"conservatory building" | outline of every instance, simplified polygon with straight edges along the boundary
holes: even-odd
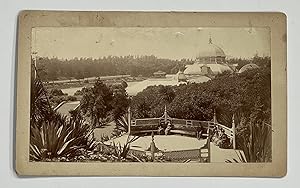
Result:
[[[222,48],[214,44],[213,43],[211,38],[209,38],[209,41],[207,46],[197,54],[196,60],[194,64],[190,65],[186,65],[186,70],[185,68],[184,74],[188,76],[202,75],[213,76],[215,75],[226,71],[233,72],[232,68],[228,65],[225,61],[226,56]]]

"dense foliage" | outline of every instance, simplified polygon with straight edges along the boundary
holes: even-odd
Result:
[[[73,78],[78,79],[83,79],[89,77],[94,77],[103,76],[128,74],[132,76],[137,76],[141,75],[145,77],[152,76],[153,73],[159,70],[163,71],[167,73],[176,73],[180,70],[183,70],[185,65],[194,63],[194,60],[190,59],[173,60],[167,59],[158,58],[152,55],[150,56],[134,56],[130,55],[128,56],[120,56],[122,57],[112,56],[104,57],[96,59],[88,58],[60,59],[56,58],[40,57],[37,60],[38,71],[40,72],[41,79],[44,81],[48,81],[60,79],[69,79]],[[232,58],[227,60],[229,64],[238,64],[237,69],[239,69],[243,66],[249,63],[254,63],[261,67],[265,66],[265,62],[270,62],[270,57],[263,57],[255,56],[251,59]]]
[[[92,88],[88,88],[84,93],[80,103],[80,107],[82,112],[88,117],[91,119],[91,124],[96,127],[96,126],[100,126],[104,123],[103,122],[107,117],[109,112],[112,110],[112,106],[113,94],[109,87],[107,87],[104,83],[99,80],[97,80]]]
[[[80,149],[89,150],[94,150],[96,143],[92,137],[93,130],[80,118],[74,118],[68,119],[57,114],[56,114],[50,119],[41,119],[37,122],[31,125],[30,134],[31,134],[30,145],[30,159],[38,161],[41,161],[66,158],[66,160],[70,160],[76,156],[80,155]]]
[[[31,86],[31,96],[30,127],[30,160],[41,161],[64,160],[68,160],[80,155],[82,150],[86,151],[93,150],[95,146],[95,142],[91,136],[93,130],[83,122],[80,116],[75,116],[69,119],[58,114],[54,111],[50,104],[48,94],[42,83],[39,79],[33,79]]]
[[[47,80],[68,79],[72,78],[81,79],[89,77],[93,77],[115,75],[123,75],[128,74],[134,76],[151,76],[155,72],[159,70],[164,71],[168,73],[177,73],[179,69],[184,68],[184,65],[192,63],[192,60],[188,59],[176,60],[164,59],[158,58],[152,55],[150,56],[133,56],[123,56],[119,57],[113,56],[103,57],[98,59],[84,58],[65,59],[49,58],[44,58],[40,57],[37,61],[39,72],[42,72],[41,77],[42,80]]]
[[[98,78],[92,88],[87,88],[83,90],[83,96],[80,103],[80,108],[82,113],[91,120],[91,125],[95,127],[101,126],[105,124],[114,119],[118,119],[121,116],[126,113],[129,105],[129,99],[125,89],[126,85],[120,84],[108,86],[99,79]]]
[[[237,133],[236,137],[237,143],[237,147],[243,151],[244,153],[245,158],[247,162],[271,162],[272,160],[272,126],[264,121],[258,120],[253,120],[255,119],[250,117],[250,120],[248,121],[243,118],[242,119],[237,128]]]
[[[53,88],[55,89],[51,89],[50,91],[50,95],[57,96],[61,96],[66,95],[61,91],[63,90],[57,89]]]
[[[82,95],[80,113],[71,113],[74,118],[68,119],[57,114],[51,109],[63,100],[74,100],[65,95],[59,90],[54,89],[48,94],[39,79],[32,80],[31,91],[30,148],[30,159],[39,161],[56,160],[73,160],[85,153],[94,149],[95,143],[91,136],[94,127],[101,125],[109,119],[114,119],[116,124],[116,135],[128,131],[127,114],[127,109],[130,104],[134,118],[158,117],[162,115],[166,104],[169,115],[177,118],[201,120],[212,120],[214,109],[217,113],[217,121],[231,128],[232,115],[235,114],[235,122],[237,126],[237,147],[242,150],[246,162],[268,162],[272,160],[271,140],[271,82],[270,57],[255,57],[251,60],[231,59],[229,63],[237,63],[239,68],[248,63],[256,63],[260,68],[246,71],[240,74],[236,73],[232,74],[226,73],[221,74],[206,83],[175,86],[152,86],[139,93],[130,101],[125,89],[127,86],[126,82],[119,84],[106,85],[98,79],[91,88],[85,88],[80,91],[76,92],[77,97]],[[125,74],[148,76],[159,69],[170,73],[175,73],[186,64],[191,63],[190,59],[178,61],[159,59],[153,56],[147,56],[139,57],[127,56],[125,57],[111,57],[96,59],[85,59],[63,60],[43,58],[39,58],[39,72],[44,71],[42,79],[47,80],[54,80],[60,78],[56,75],[68,78],[74,77],[80,79],[91,76]],[[104,157],[103,150],[96,155],[103,160],[121,161],[127,159],[129,146],[120,147],[114,146]],[[220,147],[226,148],[230,146],[227,138],[220,137],[216,141]],[[92,126],[85,124],[90,118]],[[137,157],[131,160],[139,161]],[[84,122],[81,115],[84,115]]]
[[[78,100],[79,97],[74,96],[62,95],[53,95],[49,94],[49,100],[52,108],[54,108],[58,106],[61,102],[66,101],[74,101]]]
[[[147,117],[157,117],[163,114],[164,105],[167,105],[169,115],[178,118],[201,120],[210,120],[213,116],[213,110],[216,109],[218,118],[218,120],[230,127],[230,122],[225,122],[224,118],[219,117],[223,114],[229,114],[231,120],[232,114],[242,112],[245,117],[250,117],[250,113],[256,119],[264,120],[269,123],[271,119],[271,73],[269,67],[261,67],[263,68],[250,70],[239,74],[225,74],[217,77],[205,83],[197,84],[191,84],[176,86],[152,86],[137,94],[132,100],[132,109],[134,117],[138,118]]]
[[[254,56],[254,57],[250,59],[234,58],[228,60],[228,63],[231,64],[237,64],[238,66],[236,67],[238,70],[242,68],[245,65],[251,63],[253,63],[259,66],[260,67],[264,67],[269,66],[270,68],[271,64],[271,58],[269,56],[261,57],[257,55]]]
[[[238,73],[230,74],[226,73],[218,75],[213,79],[207,82],[198,84],[191,84],[176,86],[152,86],[139,93],[133,98],[131,104],[134,118],[155,117],[160,117],[163,113],[165,104],[168,110],[168,114],[172,117],[187,119],[204,120],[212,120],[214,109],[216,109],[217,121],[229,127],[231,127],[233,113],[235,116],[235,123],[237,127],[236,140],[237,144],[237,148],[243,151],[242,162],[270,162],[272,159],[272,144],[271,111],[271,70],[269,58],[262,58],[254,57],[260,65],[259,69],[248,70],[242,73]],[[215,140],[220,147],[231,147],[227,138],[220,136],[220,138]]]
[[[43,85],[43,84],[40,80],[36,79],[32,79],[31,82],[31,86],[30,113],[31,113],[30,120],[31,124],[37,123],[36,122],[40,119],[50,119],[54,112],[52,110],[49,99],[48,98],[47,92]]]

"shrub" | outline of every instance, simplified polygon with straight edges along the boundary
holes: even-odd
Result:
[[[69,101],[76,101],[77,99],[77,97],[73,96],[68,96],[67,99]]]
[[[49,101],[51,104],[51,106],[55,107],[61,103],[62,102],[67,100],[67,96],[50,96],[49,99],[51,101]]]
[[[244,152],[246,160],[249,162],[271,162],[272,160],[272,127],[268,124],[263,121],[257,121],[252,119],[254,118],[250,118],[253,120],[248,121],[242,120],[240,124],[237,129],[237,144],[238,149],[240,149]]]
[[[63,93],[62,90],[58,89],[52,89],[50,92],[51,95],[56,96],[60,96],[67,95]]]
[[[225,162],[228,163],[247,163],[247,160],[244,154],[239,150],[237,151],[235,151],[238,157],[238,159],[233,158],[232,160],[230,159],[226,159]]]
[[[119,117],[119,118],[114,120],[116,126],[115,127],[113,134],[116,136],[118,136],[125,132],[128,132],[128,114],[125,114]]]
[[[108,87],[98,78],[92,88],[86,89],[80,103],[81,103],[81,110],[85,116],[90,117],[92,126],[96,126],[95,127],[104,125],[103,124],[103,120],[107,119],[107,117],[112,108],[113,93],[112,92],[109,87]]]
[[[187,119],[204,120],[212,120],[214,108],[217,112],[217,116],[222,111],[232,114],[240,111],[244,113],[246,117],[249,117],[251,113],[256,112],[256,119],[267,120],[271,118],[271,73],[270,68],[261,68],[247,71],[240,74],[222,74],[207,82],[175,86],[150,86],[145,89],[132,98],[131,107],[132,107],[133,117],[138,118],[158,117],[162,115],[165,104],[168,108],[168,114],[172,117]]]
[[[218,148],[228,149],[232,149],[232,144],[230,139],[225,133],[223,130],[223,129],[218,130],[214,129],[212,135],[212,141],[218,146],[220,147]]]
[[[74,94],[74,96],[83,95],[83,94],[82,90],[77,90]]]
[[[67,118],[57,114],[56,114],[51,118],[46,120],[42,119],[35,123],[31,123],[30,136],[30,160],[39,161],[48,161],[54,160],[60,158],[72,159],[76,156],[80,155],[82,149],[87,150],[92,150],[96,147],[96,143],[92,137],[93,130],[86,124],[84,124],[82,118],[71,118],[69,121]]]
[[[31,84],[32,82],[31,86],[30,113],[30,122],[35,122],[39,120],[40,119],[47,119],[52,116],[53,112],[51,106],[47,97],[47,92],[43,85],[43,84],[40,80],[36,79],[32,79]]]

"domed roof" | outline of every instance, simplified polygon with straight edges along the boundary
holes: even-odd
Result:
[[[234,71],[227,65],[225,64],[209,64],[208,67],[210,67],[210,68],[214,74],[219,74],[224,72],[227,71],[231,73]]]
[[[251,64],[244,65],[239,71],[239,73],[241,73],[248,70],[252,69],[259,68],[259,66],[253,63],[249,63]]]
[[[202,71],[202,67],[209,67],[213,74],[218,74],[222,73],[226,71],[233,72],[231,68],[228,65],[224,64],[203,64],[195,63],[192,65],[186,65],[186,69],[184,70],[184,74],[189,75],[199,75],[203,74]]]
[[[202,74],[201,65],[197,64],[199,63],[195,63],[191,65],[186,65],[186,69],[184,70],[184,74],[187,75],[197,75]]]
[[[208,45],[203,48],[203,50],[201,50],[198,54],[198,58],[205,57],[226,57],[225,53],[224,53],[223,49],[216,45],[212,43],[212,41],[210,37]]]

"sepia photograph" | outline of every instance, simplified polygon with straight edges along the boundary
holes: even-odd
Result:
[[[119,28],[100,27],[87,28],[46,27],[32,28],[32,56],[30,118],[30,132],[29,159],[33,162],[125,162],[196,163],[268,163],[272,161],[271,80],[270,29],[261,27],[246,27],[242,28],[224,27],[149,28],[145,27]]]
[[[206,13],[94,12],[77,12],[25,11],[20,14],[18,73],[18,100],[16,138],[16,167],[18,174],[31,175],[115,175],[144,176],[252,176],[283,177],[286,172],[286,55],[286,19],[281,13]]]

